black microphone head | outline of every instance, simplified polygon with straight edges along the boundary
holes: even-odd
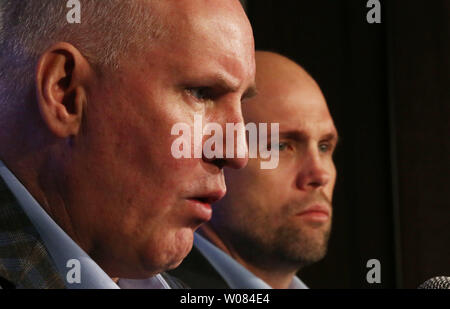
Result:
[[[435,277],[430,279],[426,281],[417,288],[419,289],[450,289],[450,277],[440,276],[439,277]]]

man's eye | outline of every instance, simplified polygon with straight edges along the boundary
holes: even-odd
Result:
[[[319,151],[325,153],[330,151],[331,149],[331,145],[327,143],[323,143],[319,144]]]
[[[284,142],[280,142],[279,145],[279,151],[283,151],[287,149],[288,148],[288,144]]]
[[[197,87],[195,88],[189,88],[187,89],[188,93],[196,99],[200,101],[211,99],[212,96],[211,95],[210,90],[206,87]]]
[[[279,151],[284,151],[290,149],[289,146],[290,148],[290,144],[286,142],[280,142],[279,141],[278,146]]]

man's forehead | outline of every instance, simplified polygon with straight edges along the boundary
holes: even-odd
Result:
[[[221,0],[191,0],[187,1],[173,0],[165,0],[160,2],[165,2],[172,7],[171,10],[172,14],[177,14],[177,16],[194,23],[203,20],[207,20],[208,17],[215,19],[219,16],[222,16],[231,22],[242,21],[242,18],[247,19],[247,16],[239,0],[229,0],[225,1]]]
[[[184,12],[180,20],[175,19],[171,27],[171,34],[160,42],[161,52],[158,56],[170,59],[171,66],[181,74],[199,75],[220,78],[234,84],[248,76],[254,77],[255,73],[254,44],[251,28],[245,16],[239,16],[239,13],[233,12],[226,14],[219,10],[201,18],[197,12],[192,13]]]
[[[279,132],[281,138],[290,138],[298,141],[318,138],[321,139],[333,139],[338,140],[338,133],[333,121],[330,117],[329,119],[325,119],[320,122],[304,122],[300,121],[296,123],[293,122],[289,123],[280,123]]]
[[[235,0],[229,0],[225,1],[219,0],[191,0],[187,1],[171,0],[165,0],[163,1],[155,1],[155,8],[159,14],[166,22],[166,26],[174,30],[173,36],[182,33],[192,33],[192,29],[203,28],[214,31],[221,30],[217,27],[210,27],[215,24],[217,26],[222,22],[221,28],[227,25],[232,27],[237,24],[241,26],[247,26],[251,29],[248,19],[239,1]]]
[[[223,48],[218,49],[210,48],[202,48],[197,45],[202,43],[190,41],[188,44],[184,44],[178,48],[162,48],[154,55],[167,63],[168,69],[180,79],[190,80],[199,84],[193,86],[208,86],[211,82],[234,89],[243,86],[243,83],[251,88],[255,88],[255,66],[252,48],[241,49],[241,52],[229,52]],[[251,93],[256,91],[250,91]]]
[[[262,90],[259,86],[261,84],[257,84],[258,88],[258,95],[243,106],[243,111],[246,116],[253,118],[259,118],[269,120],[279,120],[279,122],[295,120],[300,119],[314,121],[319,121],[329,119],[331,119],[327,104],[323,96],[319,90],[316,90],[309,93],[306,93],[300,89],[299,91],[282,93],[271,94]]]
[[[218,84],[226,86],[229,88],[238,88],[244,80],[253,85],[254,81],[255,64],[245,60],[245,55],[221,55],[220,52],[209,52],[205,50],[197,53],[192,53],[188,50],[178,49],[177,51],[167,53],[162,55],[166,60],[169,70],[178,75],[179,79],[188,79],[199,82],[200,84],[196,86],[207,86],[200,83],[208,83],[213,81]]]
[[[337,135],[337,131],[333,119],[329,113],[320,115],[319,117],[313,117],[310,115],[298,113],[295,114],[289,113],[275,115],[272,113],[264,113],[264,112],[257,115],[253,115],[253,117],[247,117],[248,114],[244,114],[245,120],[246,122],[263,123],[278,123],[280,134],[284,132],[289,132],[293,134],[306,136],[319,134],[333,134]]]
[[[263,123],[279,123],[280,127],[280,132],[299,132],[304,135],[313,134],[337,134],[335,126],[325,100],[320,91],[312,95],[306,95],[300,96],[295,94],[290,96],[289,94],[275,96],[266,94],[266,96],[260,93],[253,99],[243,105],[243,114],[246,122]]]

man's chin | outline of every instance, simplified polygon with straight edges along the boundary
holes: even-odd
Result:
[[[167,265],[164,271],[169,271],[174,269],[178,267],[183,262],[184,258],[182,259],[177,262],[172,263],[171,265]]]
[[[144,279],[149,278],[161,273],[175,268],[179,266],[181,263],[183,259],[174,259],[170,261],[158,261],[154,263],[151,262],[147,260],[143,267],[142,271],[139,272],[134,275],[136,276],[130,277],[126,277],[129,279]]]
[[[179,266],[190,252],[193,245],[193,233],[191,229],[183,229],[182,231],[178,231],[173,238],[166,239],[164,242],[165,247],[155,245],[150,248],[147,248],[146,253],[141,259],[142,263],[147,271],[156,274],[173,269]]]
[[[302,268],[309,265],[317,262],[323,259],[327,252],[328,243],[330,232],[329,227],[323,227],[319,229],[307,227],[303,227],[301,230],[295,229],[289,230],[289,232],[282,233],[277,237],[278,241],[273,252],[279,252],[281,259],[292,265],[301,265]]]

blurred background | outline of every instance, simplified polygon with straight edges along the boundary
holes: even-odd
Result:
[[[450,0],[416,1],[381,1],[381,24],[369,24],[366,18],[368,11],[367,0],[327,0],[301,1],[248,0],[243,2],[253,27],[257,49],[280,52],[304,66],[321,86],[342,139],[335,157],[338,173],[334,202],[334,223],[328,254],[324,260],[299,272],[302,280],[312,288],[414,288],[431,277],[442,275],[450,276],[450,23]],[[371,258],[381,261],[381,284],[370,284],[366,281],[367,263]]]

